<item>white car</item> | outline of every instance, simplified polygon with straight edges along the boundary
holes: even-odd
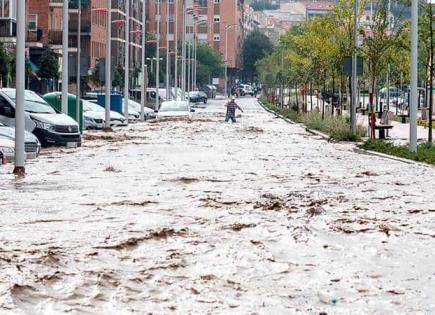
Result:
[[[64,145],[69,146],[70,144],[77,145],[81,145],[81,137],[79,127],[76,121],[67,115],[56,112],[44,99],[34,92],[29,90],[25,90],[24,97],[25,125],[26,130],[33,133],[39,140],[43,146],[53,145]],[[15,110],[16,90],[9,88],[0,89],[0,122],[7,126],[15,126]]]
[[[85,128],[86,126],[86,116],[94,116],[95,118],[99,118],[103,119],[103,126],[104,128],[105,116],[105,108],[88,100],[86,100],[82,99],[84,115],[85,119]],[[125,120],[124,116],[114,111],[110,111],[110,125],[112,126],[116,126],[125,125]]]
[[[130,99],[129,102],[129,114],[131,110],[134,110],[136,112],[140,113],[141,111],[141,104],[137,102]],[[151,118],[155,118],[156,116],[156,112],[148,107],[144,106],[144,115],[145,119]]]
[[[41,149],[41,145],[37,137],[31,133],[26,131],[25,132],[25,147],[26,159],[32,159],[36,158],[39,154]],[[7,127],[0,123],[0,139],[5,139],[10,140],[14,142],[15,140],[15,128],[13,127]]]
[[[15,142],[9,139],[0,137],[0,145],[1,159],[0,164],[4,159],[7,161],[12,161],[14,160],[15,152],[14,148],[15,146]]]
[[[167,101],[162,103],[159,110],[157,114],[157,118],[182,117],[191,118],[192,114],[195,110],[190,108],[189,102],[185,101],[178,101],[172,100],[174,101]]]

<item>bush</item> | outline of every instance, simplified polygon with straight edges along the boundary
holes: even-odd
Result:
[[[417,148],[417,152],[410,151],[408,147],[403,145],[396,145],[379,140],[367,140],[363,145],[359,146],[364,149],[378,152],[399,157],[417,161],[425,162],[431,164],[435,164],[435,146],[431,143],[426,143],[420,144]]]
[[[366,130],[362,126],[358,126],[356,135],[352,134],[349,118],[341,116],[335,116],[325,115],[324,120],[319,112],[300,113],[291,109],[287,109],[281,110],[279,107],[269,102],[265,97],[259,98],[263,104],[272,111],[276,112],[293,121],[304,124],[309,129],[317,130],[330,136],[331,139],[338,141],[358,141],[366,135]]]
[[[359,141],[366,134],[366,130],[362,126],[358,126],[356,135],[352,134],[350,123],[347,117],[339,116],[335,116],[325,115],[323,120],[321,113],[315,112],[311,112],[303,115],[301,121],[307,128],[317,130],[329,135],[333,139],[337,141]]]

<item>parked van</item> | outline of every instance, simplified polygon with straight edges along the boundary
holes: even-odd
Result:
[[[24,98],[25,122],[25,129],[30,132],[36,135],[43,146],[54,145],[76,146],[81,144],[81,137],[78,124],[75,120],[68,116],[57,112],[41,97],[36,93],[29,90],[25,90]],[[0,122],[7,126],[15,126],[15,110],[16,90],[10,88],[0,89]]]

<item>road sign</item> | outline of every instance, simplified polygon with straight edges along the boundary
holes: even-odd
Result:
[[[347,76],[352,76],[352,57],[344,57],[343,63],[344,73]],[[358,76],[362,76],[363,74],[363,58],[359,56],[357,58],[357,74]]]

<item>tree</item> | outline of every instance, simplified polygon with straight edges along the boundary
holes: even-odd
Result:
[[[112,80],[112,86],[114,87],[118,87],[122,88],[124,85],[124,67],[123,69],[122,65],[117,65],[115,69],[114,74]]]
[[[11,55],[8,50],[4,47],[3,43],[0,42],[0,81],[5,83],[8,85],[8,82],[10,82],[12,77],[12,63],[13,59]],[[0,84],[0,88],[2,87]]]
[[[50,49],[48,49],[41,55],[40,60],[40,66],[37,74],[40,78],[48,80],[53,79],[58,79],[58,73],[59,67],[57,55]]]
[[[244,60],[243,61],[243,72],[245,79],[253,80],[257,73],[255,65],[257,61],[263,58],[272,52],[273,48],[273,45],[269,38],[257,29],[256,29],[249,34],[244,42],[242,51]]]
[[[209,77],[218,77],[222,75],[224,67],[222,57],[220,51],[213,48],[207,43],[199,43],[197,47],[197,84],[201,85],[209,83]]]
[[[254,11],[274,10],[276,10],[280,7],[278,5],[274,5],[268,2],[264,1],[257,1],[253,3],[252,2],[251,6]]]

